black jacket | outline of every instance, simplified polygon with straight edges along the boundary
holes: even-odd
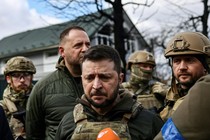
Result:
[[[13,137],[10,129],[8,123],[7,119],[4,112],[3,108],[0,106],[0,140],[13,140]]]

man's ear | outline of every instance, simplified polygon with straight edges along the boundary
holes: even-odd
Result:
[[[207,74],[208,74],[208,72],[205,68],[204,70],[204,73]]]
[[[63,59],[65,55],[64,52],[64,48],[61,46],[60,45],[58,49],[60,50],[58,50],[61,57],[62,55]]]
[[[124,74],[122,73],[120,73],[119,76],[119,83],[121,84],[122,83],[124,78]]]
[[[10,84],[11,82],[11,76],[7,75],[6,78],[7,83]]]

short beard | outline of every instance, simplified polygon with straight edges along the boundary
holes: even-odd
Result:
[[[184,86],[188,89],[192,87],[195,83],[196,81],[193,79],[187,82],[181,82],[179,81],[177,82]]]
[[[98,104],[94,102],[91,98],[87,98],[86,96],[86,98],[90,103],[92,105],[96,108],[104,108],[109,106],[113,104],[117,97],[119,93],[119,85],[115,88],[114,93],[111,99],[107,100],[105,100],[102,104]]]

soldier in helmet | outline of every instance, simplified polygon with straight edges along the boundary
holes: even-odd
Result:
[[[8,84],[6,88],[3,93],[3,100],[1,100],[0,105],[2,105],[6,113],[9,123],[11,129],[14,137],[16,139],[24,139],[25,137],[25,131],[24,127],[25,119],[25,112],[27,100],[33,86],[32,84],[33,74],[37,73],[36,72],[36,69],[32,61],[29,59],[25,57],[21,56],[17,56],[8,60],[6,64],[4,72],[5,78]]]
[[[159,113],[162,108],[164,104],[165,95],[167,92],[169,87],[166,85],[160,82],[155,81],[152,79],[153,73],[154,68],[156,65],[154,58],[152,54],[146,51],[137,51],[130,55],[127,66],[127,69],[131,71],[131,73],[129,81],[127,82],[122,83],[122,87],[129,90],[137,96],[137,100],[146,108],[156,113]]]
[[[191,88],[182,103],[177,109],[171,117],[167,121],[164,125],[159,133],[155,138],[154,140],[184,140],[208,140],[210,137],[210,131],[209,133],[210,127],[210,101],[209,103],[210,96],[209,92],[210,82],[210,75],[207,75],[202,77],[198,80],[196,82]]]
[[[188,91],[194,84],[199,78],[209,73],[209,68],[207,60],[208,60],[208,56],[210,49],[210,42],[208,38],[202,34],[197,32],[183,32],[175,35],[169,42],[165,51],[165,57],[169,59],[170,65],[172,69],[172,80],[171,87],[169,91],[166,96],[165,108],[161,111],[160,115],[163,120],[166,121],[173,113],[181,103],[188,92]]]

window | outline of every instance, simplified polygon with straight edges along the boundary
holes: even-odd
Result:
[[[98,34],[97,39],[97,43],[99,44],[103,44],[111,46],[113,46],[113,41],[114,43],[113,38],[113,37],[106,35]]]

